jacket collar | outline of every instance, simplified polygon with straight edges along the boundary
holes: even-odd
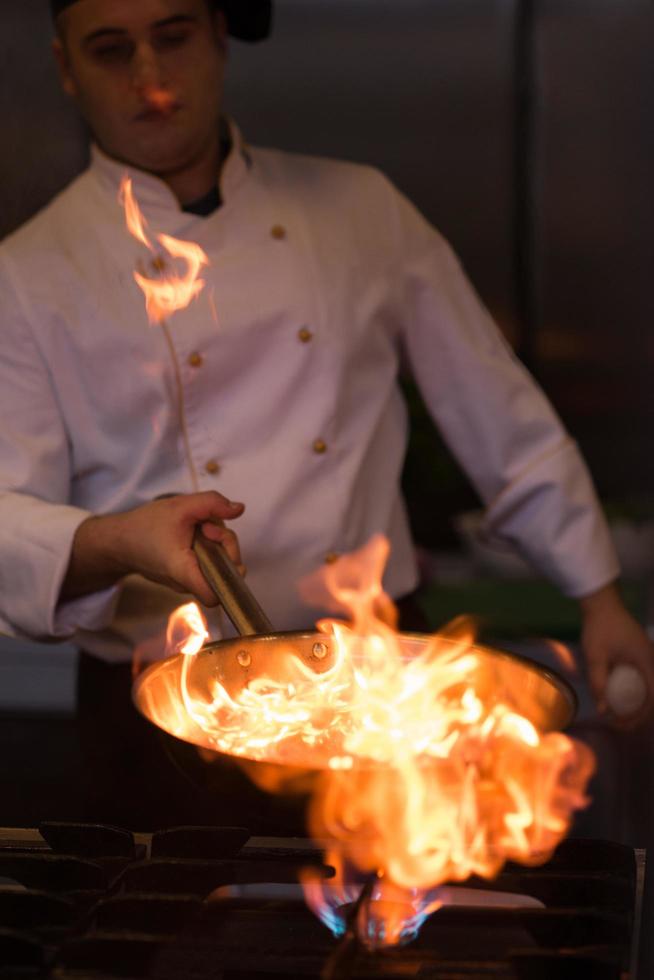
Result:
[[[117,199],[122,179],[126,175],[131,177],[136,200],[145,213],[160,224],[185,223],[196,218],[184,212],[168,185],[159,177],[111,158],[96,144],[92,144],[89,172],[102,185],[103,189]],[[228,202],[247,179],[251,162],[239,128],[231,119],[227,119],[231,146],[228,155],[222,165],[218,183],[223,204]]]

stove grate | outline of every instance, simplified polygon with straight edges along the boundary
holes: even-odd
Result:
[[[0,978],[32,980],[143,980],[272,980],[279,977],[315,980],[326,975],[338,956],[338,977],[356,980],[415,977],[419,980],[564,980],[636,980],[630,971],[638,879],[635,852],[618,844],[567,840],[546,867],[525,869],[510,865],[492,884],[492,890],[525,893],[542,900],[546,908],[445,907],[426,921],[418,938],[407,947],[378,954],[365,953],[355,941],[342,948],[291,889],[278,887],[264,897],[245,888],[214,894],[219,887],[265,882],[283,886],[297,881],[298,871],[309,863],[330,875],[314,845],[299,839],[252,839],[244,828],[175,828],[152,835],[134,835],[120,828],[49,823],[37,832],[0,832]],[[488,883],[473,879],[465,887],[488,888]]]

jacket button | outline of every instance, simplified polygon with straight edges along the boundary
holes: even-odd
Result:
[[[320,439],[316,439],[313,444],[313,452],[320,455],[326,453],[327,449],[327,445],[324,440]]]
[[[188,364],[194,368],[198,368],[202,366],[204,362],[204,358],[200,353],[196,351],[191,353],[188,358]]]
[[[205,465],[205,470],[208,474],[213,475],[217,475],[220,471],[220,464],[214,459],[210,459]]]
[[[276,240],[282,240],[286,238],[287,233],[285,227],[279,224],[275,224],[271,229],[271,236]]]
[[[303,343],[308,343],[313,339],[313,334],[311,330],[306,327],[302,327],[298,332],[298,336],[299,340]]]
[[[325,556],[324,560],[325,564],[332,564],[336,562],[340,557],[339,553],[333,551],[329,551]]]

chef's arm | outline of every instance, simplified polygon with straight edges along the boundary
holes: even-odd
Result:
[[[606,711],[606,688],[608,677],[612,669],[619,664],[628,664],[636,668],[644,679],[647,690],[647,700],[638,714],[638,718],[627,719],[632,723],[650,713],[654,706],[654,646],[642,627],[632,617],[625,607],[616,584],[611,583],[579,599],[582,621],[582,644],[585,655],[590,683],[600,711]]]
[[[600,707],[604,707],[608,674],[618,664],[632,664],[642,673],[650,698],[642,713],[654,705],[654,651],[645,632],[624,607],[616,585],[620,570],[611,535],[584,460],[545,396],[514,355],[479,300],[451,249],[406,203],[397,208],[397,223],[405,261],[396,266],[404,271],[398,292],[398,319],[406,324],[403,339],[409,362],[433,418],[450,449],[475,486],[486,507],[484,535],[510,543],[567,596],[579,600],[582,619],[582,639],[591,685]]]
[[[111,588],[127,575],[136,573],[181,593],[190,593],[206,606],[217,606],[216,597],[204,579],[192,549],[193,535],[198,524],[207,537],[223,545],[234,562],[239,566],[241,559],[236,535],[222,525],[222,521],[234,519],[243,513],[243,504],[232,502],[216,492],[210,491],[156,500],[126,512],[102,516],[90,516],[79,525],[73,539],[69,562],[59,597],[62,603]]]

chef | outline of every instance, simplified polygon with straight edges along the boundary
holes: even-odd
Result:
[[[51,0],[56,28],[54,51],[64,89],[77,104],[92,133],[91,161],[85,172],[0,248],[0,403],[0,628],[19,636],[72,639],[83,651],[80,672],[101,670],[100,691],[138,648],[156,648],[170,612],[190,595],[208,607],[213,632],[223,626],[190,547],[196,523],[247,565],[250,585],[278,629],[312,626],[319,611],[304,605],[295,584],[307,573],[383,531],[392,548],[384,586],[400,602],[417,588],[417,568],[399,485],[407,434],[406,414],[397,382],[400,358],[409,365],[439,429],[486,504],[486,532],[512,544],[567,595],[580,600],[586,665],[600,703],[612,665],[635,664],[653,692],[652,650],[645,634],[623,607],[616,585],[620,568],[584,461],[546,399],[498,333],[446,242],[377,170],[251,147],[222,109],[229,32],[254,41],[269,32],[270,4],[264,0]],[[151,326],[133,274],[164,275],[173,260],[163,252],[154,256],[127,232],[118,196],[127,174],[151,230],[201,244],[209,259],[204,296],[167,321]]]

